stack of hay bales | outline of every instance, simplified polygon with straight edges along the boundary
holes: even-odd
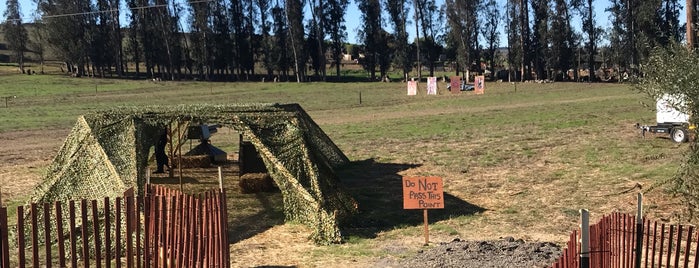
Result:
[[[206,168],[211,167],[211,158],[207,155],[186,155],[181,157],[181,163],[183,169],[190,168]],[[174,157],[172,163],[172,168],[177,167],[180,160],[178,157]]]
[[[274,191],[278,189],[270,175],[267,173],[247,173],[240,176],[239,185],[242,193],[246,194],[251,193],[266,192],[270,192]]]

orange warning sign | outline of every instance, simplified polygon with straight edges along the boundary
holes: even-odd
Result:
[[[404,209],[444,209],[443,185],[442,178],[438,177],[403,177],[403,197]]]

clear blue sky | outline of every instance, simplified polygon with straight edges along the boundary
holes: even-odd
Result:
[[[360,12],[354,2],[354,0],[350,0],[350,5],[347,10],[346,19],[346,24],[348,32],[348,41],[352,43],[357,43],[358,41],[356,37],[357,28],[362,24]],[[593,4],[595,8],[595,12],[597,25],[607,30],[610,27],[608,17],[610,16],[604,11],[609,5],[609,0],[594,0]],[[36,6],[33,0],[20,0],[20,6],[22,10],[23,20],[25,22],[31,22]],[[579,31],[581,23],[579,18],[575,17],[571,23]],[[504,31],[501,30],[501,46],[506,46],[506,42],[504,38]],[[682,25],[685,21],[685,13],[682,9],[680,17],[680,22]],[[409,31],[411,38],[414,38],[414,24],[412,24]],[[0,15],[3,14],[6,6],[5,2],[0,5]],[[499,6],[504,6],[506,0],[498,0]],[[685,1],[679,1],[682,8],[684,8]],[[442,4],[445,0],[437,0],[438,5]],[[184,0],[176,0],[180,2]],[[384,26],[388,28],[388,24]]]

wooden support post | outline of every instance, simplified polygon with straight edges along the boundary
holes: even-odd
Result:
[[[694,0],[686,0],[686,6],[685,4],[686,12],[686,33],[687,45],[689,49],[693,49],[694,47],[694,23],[693,19],[694,7]]]
[[[425,246],[429,245],[429,236],[428,217],[428,210],[426,209],[423,210],[424,224],[424,228]]]
[[[219,165],[218,170],[219,187],[221,193],[223,192],[222,179],[222,169]]]
[[[580,210],[581,216],[581,239],[580,262],[580,268],[590,268],[590,249],[589,240],[590,242],[589,235],[589,211],[585,209]]]
[[[642,257],[643,235],[643,231],[644,223],[642,215],[642,204],[643,194],[638,192],[637,199],[637,208],[636,225],[635,258],[635,266],[633,267],[640,268],[641,266]]]

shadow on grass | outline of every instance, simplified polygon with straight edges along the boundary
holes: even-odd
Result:
[[[236,243],[261,233],[275,226],[284,224],[285,217],[283,212],[281,192],[274,192],[270,193],[259,193],[251,194],[257,202],[251,201],[247,201],[250,202],[257,203],[264,208],[255,214],[240,216],[232,218],[230,217],[231,213],[237,213],[229,208],[229,226],[228,230],[229,234],[229,243],[231,244]],[[240,202],[240,199],[232,201],[236,201]]]
[[[403,210],[402,176],[397,173],[420,165],[412,164],[398,164],[377,162],[371,159],[356,161],[338,171],[337,172],[343,184],[359,204],[359,213],[345,224],[343,229],[346,234],[369,238],[375,237],[379,232],[394,229],[401,226],[412,225],[419,225],[423,223],[423,213],[419,210]],[[444,196],[445,202],[445,209],[438,209],[430,210],[429,215],[430,223],[455,217],[471,215],[485,211],[486,209],[467,202],[445,192]]]

